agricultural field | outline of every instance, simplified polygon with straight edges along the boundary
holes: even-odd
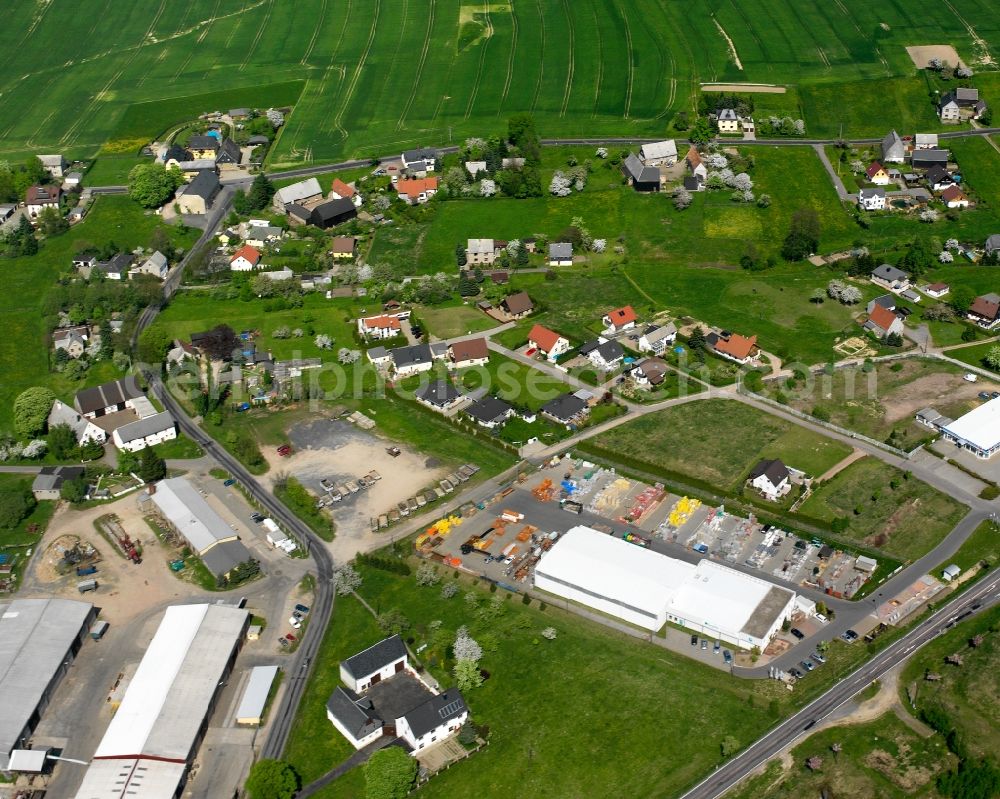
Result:
[[[384,611],[400,610],[407,620],[404,636],[415,638],[414,648],[428,642],[420,657],[441,685],[451,685],[449,647],[456,628],[463,623],[486,650],[481,665],[492,675],[483,685],[466,694],[474,722],[490,727],[491,746],[434,778],[420,793],[433,797],[526,795],[559,798],[586,795],[674,795],[720,761],[720,743],[725,734],[744,745],[774,723],[787,701],[775,684],[762,681],[748,683],[656,647],[652,647],[552,607],[528,606],[501,590],[492,595],[462,580],[460,595],[447,601],[440,597],[441,584],[453,581],[452,573],[442,571],[438,587],[418,588],[414,579],[360,567],[364,582],[358,593]],[[353,751],[325,718],[324,705],[337,680],[337,661],[384,636],[373,619],[353,597],[338,598],[332,624],[317,658],[316,678],[309,685],[285,755],[309,782],[349,755]],[[327,799],[359,796],[363,779],[351,773],[319,794]],[[492,597],[499,597],[499,617],[490,618],[488,604]],[[545,640],[539,632],[550,625],[558,632],[555,640]],[[591,720],[591,724],[566,725],[567,715]],[[434,637],[429,624],[440,619],[443,634]],[[464,594],[472,593],[481,611],[472,609]],[[632,709],[626,715],[618,711],[624,702]]]
[[[621,425],[591,439],[595,445],[605,451],[627,454],[630,463],[648,466],[654,473],[658,471],[686,476],[726,492],[736,491],[752,467],[762,458],[779,458],[789,465],[817,477],[851,453],[847,446],[733,400],[710,399],[694,401],[652,413]]]
[[[806,500],[801,509],[804,515],[830,522],[845,520],[839,534],[863,546],[881,551],[905,561],[915,560],[938,544],[966,513],[967,509],[955,500],[913,477],[869,456],[854,462],[824,483]]]
[[[400,0],[379,0],[374,5],[308,0],[288,6],[273,0],[219,0],[211,6],[183,0],[170,7],[144,4],[108,12],[102,0],[14,1],[7,10],[0,46],[3,54],[1,155],[15,159],[38,149],[91,157],[107,145],[108,155],[125,156],[136,141],[155,137],[184,116],[241,105],[296,105],[272,153],[275,167],[381,152],[493,132],[511,112],[532,111],[547,135],[658,135],[680,109],[690,109],[700,81],[796,83],[807,124],[823,135],[868,133],[875,120],[899,127],[918,122],[928,87],[903,49],[907,44],[950,43],[974,67],[1000,43],[1000,34],[982,0],[886,7],[850,0],[830,6],[756,0],[680,5],[641,0],[477,4],[444,0],[429,7]],[[893,109],[872,105],[889,94],[908,98]],[[869,88],[893,80],[891,92]]]
[[[935,432],[914,422],[915,413],[930,405],[949,418],[956,418],[979,404],[977,393],[1000,389],[1000,385],[984,381],[969,383],[962,379],[963,369],[952,364],[928,359],[911,358],[892,362],[877,362],[869,373],[858,367],[839,368],[831,375],[811,375],[806,379],[768,382],[764,393],[773,398],[779,397],[791,407],[880,441],[890,440],[894,446],[906,450],[935,436]]]
[[[44,318],[39,310],[48,291],[59,276],[70,269],[73,253],[87,244],[102,246],[113,240],[122,250],[148,245],[155,229],[160,226],[159,217],[145,213],[126,196],[99,197],[83,221],[64,234],[41,242],[39,253],[35,256],[0,260],[0,279],[3,283],[5,297],[0,306],[0,326],[5,334],[0,340],[0,363],[8,366],[0,383],[0,432],[12,428],[12,403],[17,394],[33,385],[49,385],[62,400],[71,401],[73,394],[83,386],[49,369],[49,342]],[[98,362],[87,372],[86,384],[94,384],[120,376],[109,362]],[[188,247],[197,239],[197,231],[182,231],[172,228],[172,238],[177,247]]]

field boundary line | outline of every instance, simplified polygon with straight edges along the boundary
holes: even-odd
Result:
[[[308,67],[307,61],[315,46],[322,28],[322,21],[314,29],[313,34],[299,63],[303,66]],[[328,0],[322,0],[321,9],[318,16],[319,20],[325,20],[328,2]]]
[[[493,29],[490,13],[490,5],[489,0],[486,0],[485,5],[484,17],[485,21],[485,35],[483,39],[479,62],[477,70],[475,83],[469,97],[464,116],[464,120],[470,117],[482,80],[483,71],[490,41],[492,39]]]
[[[423,46],[415,73],[413,87],[408,97],[397,123],[396,129],[401,130],[403,126],[417,92],[429,49],[435,17],[436,5],[436,0],[430,0],[428,14],[427,12],[428,21]]]
[[[569,102],[575,68],[575,26],[572,17],[568,0],[562,0],[562,7],[567,19],[569,34],[569,59],[566,82],[564,88],[563,100],[559,115],[561,117],[565,117]]]
[[[497,112],[502,114],[502,109],[506,101],[512,81],[518,35],[518,26],[517,15],[513,3],[510,4],[510,14],[512,26],[512,38],[508,60],[507,72],[500,100],[500,107]]]
[[[268,6],[267,11],[263,20],[258,27],[257,33],[250,47],[248,48],[246,56],[239,68],[239,71],[244,71],[247,65],[251,62],[253,54],[263,36],[270,19],[271,13],[274,7],[274,0],[266,0]]]

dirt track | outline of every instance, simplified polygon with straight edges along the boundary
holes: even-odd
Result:
[[[782,86],[766,84],[744,83],[703,83],[700,88],[705,91],[756,93],[783,94],[787,92],[786,86]]]
[[[914,64],[919,69],[927,68],[931,59],[937,58],[953,67],[960,66],[966,66],[960,58],[952,45],[919,45],[906,47],[907,52]]]

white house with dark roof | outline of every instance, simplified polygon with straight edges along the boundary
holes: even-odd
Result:
[[[53,404],[48,417],[47,423],[50,430],[56,426],[65,424],[71,428],[76,436],[77,443],[81,445],[92,442],[103,444],[107,438],[107,433],[89,418],[57,399]]]
[[[567,242],[555,242],[549,244],[548,253],[548,264],[551,266],[571,266],[573,262],[573,248],[571,243]]]
[[[883,162],[894,163],[904,163],[906,154],[906,148],[904,143],[899,135],[895,130],[892,130],[882,139],[880,147]]]
[[[719,133],[736,133],[740,132],[740,120],[735,110],[731,108],[725,108],[718,113],[717,122]]]
[[[466,407],[463,411],[479,425],[489,429],[493,429],[504,424],[515,413],[513,407],[506,402],[498,398],[489,396]]]
[[[781,460],[775,459],[771,460],[765,459],[757,463],[750,473],[748,480],[751,485],[760,492],[763,497],[771,501],[776,501],[791,491],[790,471]]]
[[[910,287],[910,282],[909,275],[905,272],[889,264],[882,264],[872,271],[871,282],[896,293],[906,290]]]
[[[638,347],[641,352],[650,352],[656,355],[660,355],[672,344],[676,341],[677,329],[675,323],[671,322],[664,325],[651,325],[645,328],[638,340]]]
[[[115,429],[112,434],[113,443],[120,451],[137,452],[142,450],[149,446],[154,446],[177,438],[177,429],[175,419],[169,411],[162,412],[125,424]]]
[[[610,371],[621,365],[625,354],[621,344],[617,341],[599,337],[580,346],[579,353],[584,356],[598,369],[602,371]]]
[[[858,204],[861,209],[871,211],[884,210],[886,207],[886,189],[879,187],[873,188],[864,188],[860,189],[858,197]]]
[[[371,686],[400,672],[408,667],[408,653],[400,635],[393,635],[350,657],[340,663],[340,677],[342,682],[353,691],[362,692]]]
[[[128,272],[129,277],[134,277],[140,275],[150,275],[162,280],[166,278],[169,270],[169,265],[166,257],[161,251],[157,250],[140,264],[129,269]]]
[[[449,380],[437,380],[418,390],[414,396],[417,401],[440,413],[446,413],[459,405],[467,398],[455,388]]]
[[[76,392],[74,403],[77,411],[86,418],[95,419],[105,415],[130,408],[134,408],[134,404],[137,399],[145,396],[137,384],[134,376],[130,376]]]

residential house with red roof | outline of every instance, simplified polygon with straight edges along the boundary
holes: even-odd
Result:
[[[367,340],[382,340],[392,338],[402,333],[400,318],[395,315],[384,314],[376,316],[357,319],[358,333]]]
[[[940,197],[948,208],[966,208],[970,206],[970,201],[967,195],[960,189],[958,185],[952,185],[943,190]]]
[[[715,353],[726,359],[734,361],[742,365],[752,364],[758,360],[760,351],[756,344],[757,336],[755,335],[748,338],[735,333],[724,332],[720,334],[710,334],[704,339]]]
[[[529,345],[541,353],[551,362],[556,362],[559,356],[568,351],[570,347],[569,341],[557,333],[535,323],[528,336]]]
[[[637,318],[636,314],[631,305],[615,309],[609,312],[601,319],[606,333],[612,333],[627,330],[635,327]]]
[[[1000,295],[990,293],[976,298],[971,305],[966,317],[985,330],[993,330],[1000,322]]]
[[[430,178],[402,179],[396,182],[396,191],[400,199],[410,204],[422,204],[430,200],[438,190],[438,180],[435,176]]]
[[[255,247],[248,245],[244,245],[233,253],[230,259],[230,267],[231,271],[251,271],[257,267],[261,259],[261,253]]]
[[[449,346],[447,356],[448,368],[459,369],[485,365],[489,360],[489,353],[486,338],[481,337],[455,342]]]
[[[889,174],[879,161],[873,161],[866,171],[867,179],[872,183],[879,186],[889,185],[890,180]]]
[[[361,207],[363,199],[354,187],[347,184],[338,178],[334,178],[331,187],[331,199],[350,199],[356,207]]]
[[[868,319],[863,326],[865,330],[874,334],[878,339],[883,340],[892,334],[901,335],[903,330],[903,323],[899,316],[892,310],[877,303],[872,309]]]

